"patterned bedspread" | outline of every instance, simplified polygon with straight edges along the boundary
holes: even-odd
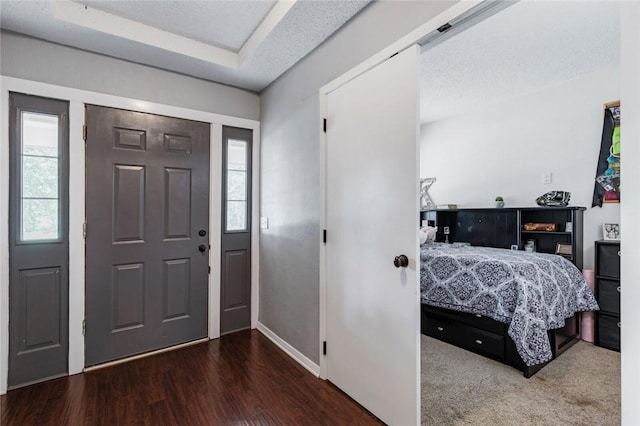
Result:
[[[458,311],[481,314],[509,325],[508,332],[524,362],[529,366],[545,362],[553,358],[547,331],[563,327],[566,319],[581,311],[599,310],[598,305],[580,270],[568,260],[558,255],[483,247],[457,246],[441,243],[429,243],[421,246],[421,301],[426,304]]]

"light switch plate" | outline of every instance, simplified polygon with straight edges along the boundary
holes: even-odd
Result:
[[[269,222],[268,217],[261,217],[260,220],[260,228],[263,229],[269,229]]]

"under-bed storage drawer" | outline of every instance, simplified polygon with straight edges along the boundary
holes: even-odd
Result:
[[[445,309],[422,305],[422,311],[425,312],[429,315],[434,315],[440,318],[467,325],[499,334],[503,334],[505,330],[505,324],[501,323],[483,315],[446,310]]]
[[[491,318],[478,314],[462,313],[459,320],[464,323],[480,329],[492,332],[501,334],[504,332],[505,326],[504,324],[494,320]]]
[[[597,314],[596,345],[619,351],[620,349],[620,331],[621,325],[619,317],[603,314]]]
[[[462,328],[454,322],[440,318],[429,317],[424,318],[422,329],[423,334],[457,345],[461,343],[463,332]]]
[[[494,358],[504,359],[504,336],[477,328],[471,327],[465,327],[465,331],[463,339],[462,346],[475,352],[484,354]]]

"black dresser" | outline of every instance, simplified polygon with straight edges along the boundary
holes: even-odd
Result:
[[[596,325],[595,344],[613,350],[620,351],[620,330],[621,326],[620,317],[620,294],[621,290],[620,273],[620,242],[600,240],[595,242],[595,252],[596,296],[601,310],[596,312]]]

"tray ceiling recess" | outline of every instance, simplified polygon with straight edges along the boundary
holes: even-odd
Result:
[[[137,0],[128,1],[80,0],[36,0],[32,1],[2,0],[0,4],[0,25],[3,29],[102,54],[256,91],[260,91],[298,61],[314,49],[368,4],[371,0],[331,1],[284,1],[262,0],[215,1]]]

